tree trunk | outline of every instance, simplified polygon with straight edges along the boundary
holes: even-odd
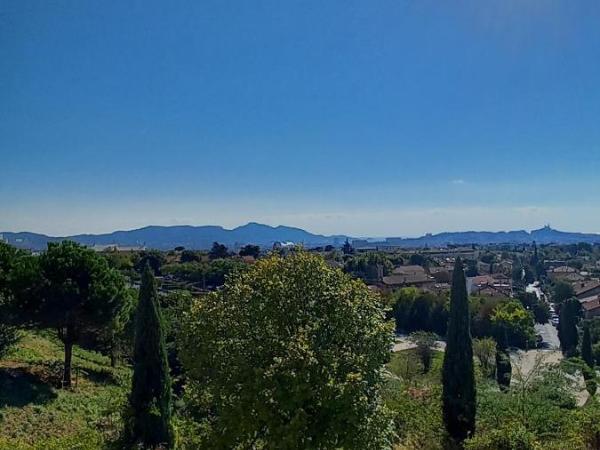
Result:
[[[63,383],[63,387],[71,388],[71,379],[72,357],[72,353],[73,343],[69,336],[67,336],[64,342],[65,349],[64,368]]]

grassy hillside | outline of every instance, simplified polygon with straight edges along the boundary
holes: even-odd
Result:
[[[26,333],[15,349],[0,362],[0,449],[34,450],[96,449],[115,439],[121,429],[119,412],[125,400],[130,380],[130,369],[123,367],[111,368],[108,357],[75,346],[73,359],[75,382],[72,390],[60,389],[63,349],[57,338],[52,333]]]

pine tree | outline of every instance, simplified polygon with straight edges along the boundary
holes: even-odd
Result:
[[[472,342],[470,327],[469,301],[466,287],[466,283],[462,261],[458,258],[454,268],[447,335],[447,345],[444,357],[443,370],[443,411],[445,426],[450,436],[456,441],[461,442],[475,431],[476,399]]]
[[[581,354],[582,358],[590,368],[594,367],[591,339],[589,325],[587,322],[584,325],[584,329],[581,347]]]
[[[147,265],[143,273],[136,315],[135,341],[134,348],[134,369],[131,394],[129,400],[129,417],[127,434],[131,444],[149,447],[161,445],[165,447],[172,447],[173,439],[171,423],[171,386],[163,326],[158,299],[156,283],[151,268]]]

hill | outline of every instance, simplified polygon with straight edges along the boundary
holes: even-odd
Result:
[[[163,250],[167,250],[179,246],[183,246],[189,249],[209,249],[215,241],[234,247],[249,244],[253,244],[271,248],[274,242],[288,242],[301,243],[307,246],[322,245],[341,245],[345,240],[347,236],[327,236],[314,234],[298,228],[283,226],[274,227],[256,223],[248,224],[229,230],[219,226],[150,226],[138,229],[126,231],[117,231],[106,234],[85,234],[60,237],[56,237],[27,232],[21,233],[3,232],[3,236],[8,243],[17,247],[35,250],[42,250],[46,248],[48,242],[54,242],[69,239],[88,246],[105,246],[109,245],[130,246],[142,246]]]
[[[138,229],[101,234],[84,234],[61,237],[57,237],[27,232],[2,232],[4,240],[17,247],[35,250],[45,250],[47,243],[68,239],[90,246],[104,246],[115,245],[129,247],[143,247],[167,250],[180,246],[190,249],[209,249],[215,241],[222,243],[230,247],[238,247],[249,243],[269,248],[276,242],[291,242],[307,246],[332,245],[340,246],[349,237],[344,235],[327,236],[311,233],[302,229],[288,226],[272,226],[255,223],[250,223],[229,230],[219,226],[150,226]],[[447,232],[431,234],[416,238],[389,237],[380,241],[368,240],[355,240],[355,247],[389,246],[409,248],[414,247],[431,247],[453,245],[486,244],[545,244],[600,243],[600,234],[558,231],[547,226],[530,232],[524,230],[492,232],[481,231]]]

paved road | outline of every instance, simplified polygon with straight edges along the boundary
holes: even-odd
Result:
[[[546,348],[550,349],[555,350],[560,348],[560,341],[559,343],[557,328],[552,325],[552,324],[548,323],[543,325],[539,324],[535,324],[535,329],[536,333],[542,337],[543,341],[546,345]]]

